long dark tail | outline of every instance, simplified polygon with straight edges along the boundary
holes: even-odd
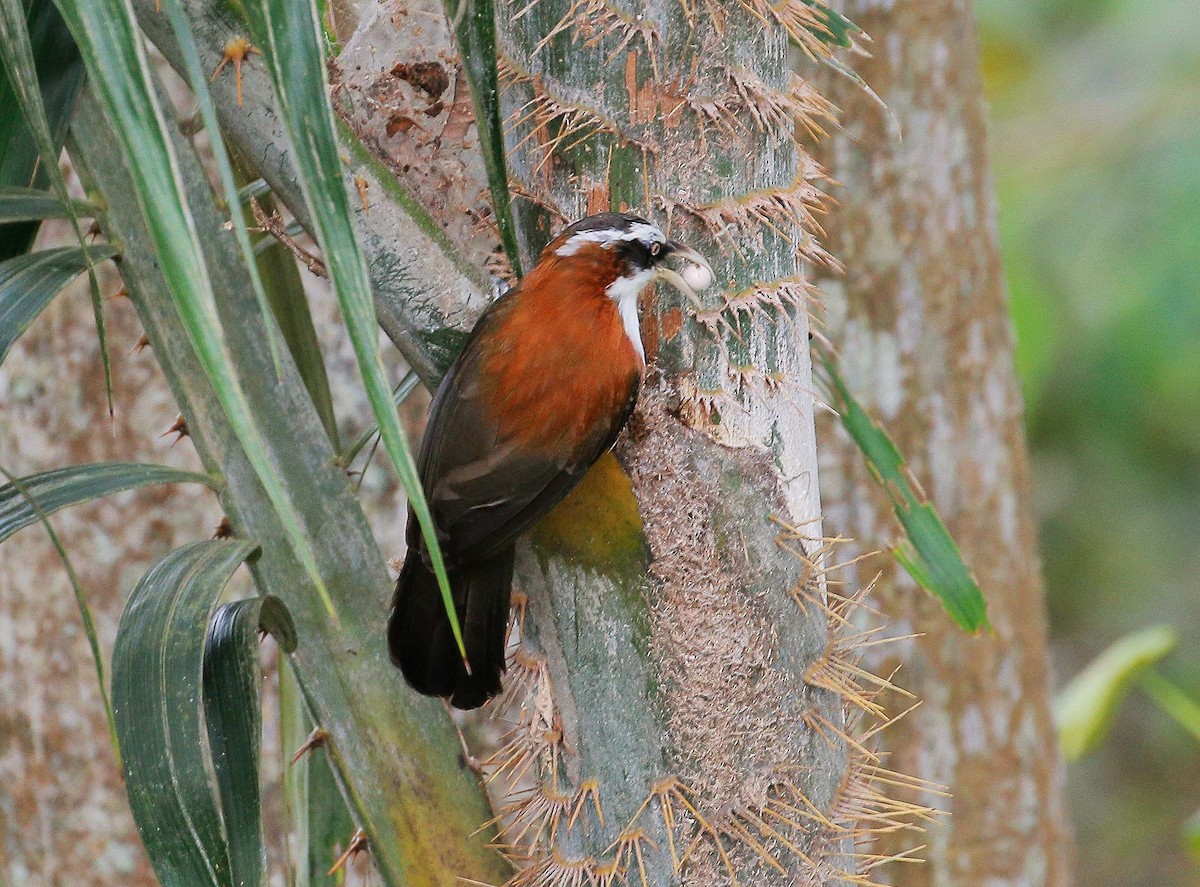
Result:
[[[468,676],[453,635],[435,575],[426,566],[419,550],[410,548],[397,583],[388,629],[388,642],[391,659],[414,689],[425,695],[447,697],[452,705],[461,709],[475,709],[500,692],[506,661],[505,653],[515,550],[511,547],[487,561],[449,572],[451,589],[471,670]]]

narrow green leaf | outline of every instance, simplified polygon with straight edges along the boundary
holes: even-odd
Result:
[[[852,395],[822,347],[818,346],[813,349],[820,361],[836,408],[844,428],[861,451],[871,472],[891,499],[895,513],[906,533],[907,541],[893,549],[894,557],[919,585],[936,596],[956,623],[965,630],[973,632],[990,627],[987,620],[986,602],[949,531],[932,506],[917,494],[910,480],[903,457],[883,428],[874,422]]]
[[[189,340],[242,447],[279,516],[295,554],[335,624],[339,615],[319,570],[311,541],[300,525],[299,510],[290,497],[254,419],[227,348],[209,277],[166,122],[153,82],[141,37],[127,0],[56,0],[81,50],[93,88],[118,140],[168,288]]]
[[[168,483],[199,483],[214,487],[214,480],[209,476],[161,465],[137,463],[105,462],[80,464],[30,475],[19,480],[20,485],[46,514],[51,514],[65,507],[92,500],[120,491]],[[10,483],[0,487],[0,544],[18,531],[37,521],[37,513],[20,489]]]
[[[336,887],[340,882],[338,875],[329,876],[328,871],[345,848],[356,827],[344,800],[325,749],[318,747],[302,755],[283,772],[284,810],[294,842],[289,844],[289,850],[294,852],[289,864],[289,887]],[[290,664],[281,658],[279,664],[282,754],[285,761],[289,761],[310,735],[313,724]]]
[[[0,54],[10,83],[13,87],[26,122],[30,126],[42,165],[55,192],[67,211],[80,248],[86,246],[85,234],[58,163],[62,145],[56,138],[43,101],[22,0],[0,0],[0,41],[5,51]],[[111,417],[114,412],[111,369],[102,299],[94,263],[89,252],[85,248],[82,254],[87,264],[95,325],[99,342],[105,385],[108,412]]]
[[[225,197],[226,207],[230,213],[230,222],[249,273],[252,290],[264,319],[269,315],[270,307],[259,272],[243,215],[240,210],[240,195],[236,185],[231,161],[224,141],[208,86],[209,80],[202,68],[195,40],[180,0],[163,0],[163,9],[170,22],[183,58],[189,84],[197,101],[202,120],[209,135],[214,161]],[[276,376],[281,375],[279,346],[271,323],[266,323],[267,337]]]
[[[818,0],[803,0],[803,2],[814,10],[820,20],[820,26],[808,28],[813,35],[825,42],[846,48],[853,46],[853,36],[862,33],[862,29],[840,13]]]
[[[301,185],[350,338],[382,439],[420,525],[458,647],[465,660],[465,649],[434,525],[408,444],[394,407],[378,345],[378,331],[365,258],[355,232],[335,135],[335,125],[329,99],[318,12],[314,0],[247,0],[246,9],[258,45],[262,50],[288,130]]]
[[[54,146],[61,149],[84,75],[84,66],[71,36],[55,6],[48,2],[29,3],[26,19],[42,100],[51,126]],[[5,66],[0,63],[0,185],[44,188],[50,181],[41,163],[33,134],[26,122],[12,84],[5,73]],[[0,261],[28,252],[36,237],[40,221],[0,224]]]
[[[207,772],[201,704],[205,639],[211,611],[233,572],[256,547],[245,541],[225,540],[194,543],[173,551],[157,562],[135,587],[122,614],[113,651],[113,700],[116,727],[123,754],[126,789],[133,817],[154,870],[165,887],[224,886],[232,885],[229,851],[217,800]]]
[[[94,263],[113,256],[117,252],[109,246],[99,245],[85,248],[75,247],[63,247],[15,256],[0,263],[0,364],[4,359],[15,341],[32,323],[53,298],[73,279],[88,268],[89,260]]]
[[[1078,760],[1102,742],[1110,730],[1118,707],[1140,675],[1175,649],[1179,641],[1177,631],[1171,626],[1162,625],[1148,628],[1126,636],[1113,644],[1070,681],[1058,696],[1055,705],[1055,713],[1059,728],[1060,747],[1068,761]]]
[[[1148,669],[1141,675],[1140,685],[1165,713],[1200,742],[1200,705],[1176,686],[1153,669]]]
[[[378,433],[378,426],[373,426],[362,433],[340,456],[341,465],[349,466],[361,451]],[[415,371],[410,370],[401,381],[393,390],[393,402],[397,408],[403,404],[415,389],[421,380]]]
[[[30,491],[27,484],[0,465],[0,473],[8,480],[8,484],[0,488],[0,524],[2,524],[6,497],[10,490],[20,496],[24,504],[44,528],[63,564],[74,594],[97,676],[99,690],[107,721],[110,741],[119,764],[120,752],[104,665],[92,610],[83,592],[82,585],[64,546],[60,538],[49,521],[47,512]]]
[[[265,197],[271,193],[271,187],[263,178],[257,178],[250,182],[240,189],[238,193],[239,203],[244,204],[248,204],[252,199]],[[237,167],[235,158],[235,172]]]
[[[336,452],[341,445],[326,367],[309,306],[295,259],[282,245],[276,242],[276,248],[263,251],[256,259],[273,314],[333,448]]]
[[[260,693],[259,636],[262,629],[269,629],[294,650],[295,630],[285,606],[275,597],[258,597],[222,605],[211,617],[203,658],[203,701],[208,740],[227,838],[233,886],[258,887],[264,880],[266,860],[262,818],[259,768],[262,727]]]
[[[473,101],[481,154],[489,181],[494,215],[503,246],[516,276],[521,277],[522,270],[515,222],[511,205],[503,127],[499,96],[495,18],[493,0],[444,0],[447,16],[454,25],[457,44],[462,57]]]
[[[54,195],[43,190],[25,187],[0,185],[0,240],[7,236],[11,230],[2,226],[6,223],[70,217],[70,208]],[[72,201],[75,212],[81,216],[88,216],[94,212],[94,208],[82,201]]]

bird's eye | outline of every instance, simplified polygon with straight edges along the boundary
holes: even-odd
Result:
[[[650,250],[650,255],[653,257],[657,257],[661,253],[662,247],[661,243],[656,242],[651,245]]]

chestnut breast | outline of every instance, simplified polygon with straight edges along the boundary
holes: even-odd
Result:
[[[559,257],[549,247],[534,270],[524,279],[490,339],[493,346],[482,361],[483,400],[502,434],[521,448],[557,459],[569,459],[583,441],[624,419],[644,373],[644,361],[627,334],[616,302],[604,291],[620,274],[619,261],[612,251],[595,247],[568,257]]]

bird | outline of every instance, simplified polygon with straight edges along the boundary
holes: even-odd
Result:
[[[409,508],[406,555],[396,586],[388,621],[389,655],[411,687],[423,695],[443,697],[458,709],[475,709],[502,691],[516,540],[578,484],[593,463],[612,447],[633,411],[647,367],[638,318],[638,296],[656,280],[664,280],[692,299],[713,280],[712,267],[697,250],[669,240],[658,225],[630,213],[606,212],[577,221],[552,238],[528,274],[484,311],[434,395],[417,460],[420,481],[431,512],[465,646],[465,662],[456,642],[421,530]],[[685,262],[682,274],[665,264],[669,259]]]

